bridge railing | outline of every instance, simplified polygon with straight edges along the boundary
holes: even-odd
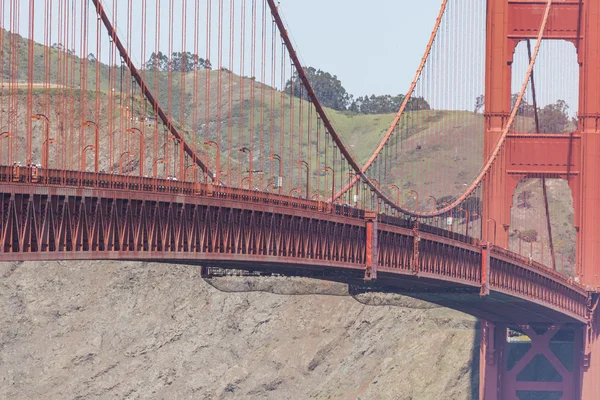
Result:
[[[116,190],[209,197],[227,200],[285,207],[357,218],[363,218],[364,210],[349,205],[339,204],[332,205],[326,202],[299,198],[261,191],[236,188],[197,182],[191,182],[157,178],[121,175],[101,172],[97,173],[65,170],[45,169],[34,166],[26,166],[15,165],[11,166],[0,166],[0,183],[18,183],[45,186]]]

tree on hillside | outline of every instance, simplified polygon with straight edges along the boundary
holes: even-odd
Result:
[[[172,64],[172,71],[182,72],[189,71],[199,70],[204,69],[211,69],[210,61],[200,57],[196,54],[193,54],[189,52],[174,52],[172,55],[171,66]]]
[[[539,115],[540,133],[563,133],[568,129],[569,121],[568,111],[569,107],[564,100],[557,100],[556,103],[547,105],[539,111]]]
[[[159,51],[158,53],[153,52],[147,62],[144,64],[143,69],[150,70],[164,71],[183,72],[206,69],[211,69],[212,67],[210,61],[189,52],[173,52],[170,59],[167,55]]]
[[[475,105],[473,113],[476,114],[484,107],[485,103],[484,94],[480,95],[476,98]]]
[[[352,102],[347,110],[363,114],[371,114],[394,113],[398,111],[405,98],[404,94],[400,94],[396,96],[387,95],[375,96],[375,95],[359,97]],[[406,107],[406,111],[426,110],[431,110],[430,106],[424,98],[420,97],[411,97]]]
[[[521,103],[520,103],[517,111],[517,115],[522,116],[529,117],[533,117],[535,113],[535,109],[534,109],[533,105],[529,104],[526,98],[527,97],[523,97]],[[512,110],[516,104],[519,94],[517,93],[513,93],[511,97],[511,112]]]
[[[313,88],[317,97],[323,106],[338,110],[345,110],[350,102],[351,97],[336,76],[321,70],[317,70],[312,67],[306,67],[305,72],[309,82]],[[308,95],[299,78],[297,72],[294,72],[293,78],[287,81],[285,87],[285,93],[292,94],[296,97],[308,100]]]

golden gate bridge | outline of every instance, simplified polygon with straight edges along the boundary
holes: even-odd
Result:
[[[525,399],[540,395],[566,399],[597,399],[600,393],[599,300],[600,281],[597,266],[600,188],[595,179],[600,167],[598,135],[600,27],[600,1],[444,0],[420,65],[399,109],[370,155],[346,145],[352,138],[336,125],[336,113],[323,107],[292,43],[277,4],[272,0],[90,0],[0,1],[0,261],[114,259],[159,261],[272,273],[311,276],[344,281],[367,290],[395,291],[434,302],[481,317],[480,399]],[[547,179],[565,182],[573,199],[574,251],[566,258],[554,248]],[[551,88],[577,93],[578,116],[555,131],[542,124],[536,94]],[[547,40],[570,42],[577,51],[578,85],[561,76],[547,83],[536,73],[557,60],[539,56]],[[531,181],[538,192],[536,215],[515,228],[513,196],[522,183]],[[509,338],[517,332],[529,338],[531,348],[509,367]],[[541,356],[560,379],[522,373]],[[481,95],[483,113],[464,110],[465,100]],[[525,56],[523,77],[512,73],[517,53]],[[568,343],[568,355],[557,355],[552,344]],[[517,231],[518,247],[508,240]],[[448,142],[456,151],[441,151]]]

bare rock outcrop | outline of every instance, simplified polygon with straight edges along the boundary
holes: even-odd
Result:
[[[395,295],[365,294],[351,298],[345,285],[301,278],[218,278],[206,283],[197,267],[127,262],[51,262],[45,263],[0,263],[0,398],[23,399],[111,399],[115,398],[212,399],[470,399],[473,390],[471,370],[474,364],[475,319],[460,313]]]

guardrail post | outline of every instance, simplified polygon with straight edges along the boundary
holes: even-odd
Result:
[[[481,253],[482,257],[481,272],[481,285],[480,296],[488,296],[490,293],[489,285],[490,275],[490,254],[492,245],[486,242],[481,242]]]
[[[378,244],[377,237],[377,213],[373,211],[365,211],[366,231],[366,260],[364,281],[369,281],[377,279]]]

